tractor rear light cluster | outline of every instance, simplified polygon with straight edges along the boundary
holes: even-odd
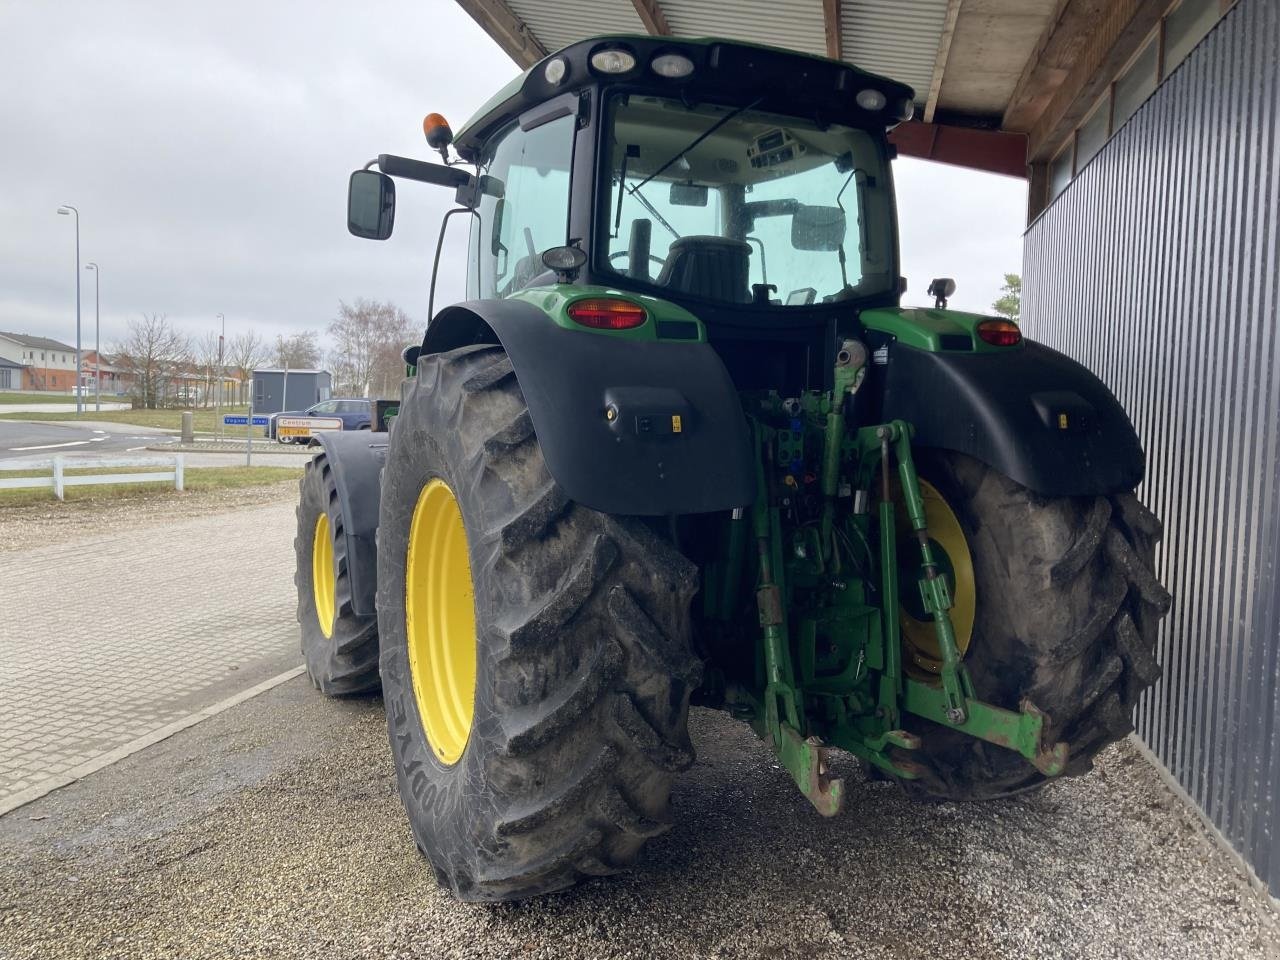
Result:
[[[1022,335],[1018,325],[1009,320],[986,320],[979,323],[977,327],[978,336],[985,342],[992,345],[1002,347],[1010,347],[1018,345],[1022,339]]]
[[[627,300],[612,298],[591,298],[577,301],[569,305],[567,309],[568,316],[578,324],[589,328],[605,330],[622,330],[635,328],[644,324],[647,319],[647,312],[642,306]]]

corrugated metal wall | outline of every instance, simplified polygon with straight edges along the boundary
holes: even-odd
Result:
[[[1276,895],[1280,893],[1280,548],[1280,132],[1280,6],[1274,0],[1242,0],[1039,219],[1026,234],[1024,320],[1028,334],[1081,360],[1106,381],[1129,411],[1148,451],[1148,475],[1141,494],[1167,524],[1158,564],[1176,602],[1162,632],[1159,652],[1165,679],[1140,703],[1138,734]]]

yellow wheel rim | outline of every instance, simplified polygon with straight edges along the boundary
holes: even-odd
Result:
[[[958,651],[963,658],[971,642],[976,612],[976,594],[973,564],[968,542],[957,516],[937,488],[921,477],[919,484],[925,508],[928,533],[937,559],[948,581],[953,603],[950,613]],[[917,597],[919,546],[910,530],[904,511],[899,504],[899,522],[905,534],[897,545],[902,571],[910,569],[914,574],[900,577],[900,591],[903,601],[900,613],[902,638],[909,668],[932,674],[941,673],[941,655],[932,618],[925,614]]]
[[[465,750],[472,725],[476,674],[476,631],[473,588],[464,523],[458,503],[451,489],[442,480],[433,479],[424,487],[415,506],[410,528],[406,568],[406,628],[409,666],[415,698],[426,735],[437,758],[447,766],[456,763]]]
[[[335,614],[336,577],[330,523],[326,513],[320,512],[313,531],[312,578],[314,603],[319,626],[324,636],[328,638],[332,636]]]

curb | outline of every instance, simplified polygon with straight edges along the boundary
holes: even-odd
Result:
[[[177,452],[206,453],[216,453],[232,455],[242,455],[246,452],[243,444],[225,443],[196,443],[190,444],[175,443],[150,445],[146,447],[147,450],[170,453]],[[267,441],[259,441],[251,448],[254,454],[287,454],[313,456],[318,450],[292,445],[275,443]]]

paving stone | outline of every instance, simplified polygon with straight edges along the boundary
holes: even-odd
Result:
[[[299,662],[293,572],[294,508],[290,500],[90,537],[0,553],[0,625],[0,702],[6,705],[0,716],[0,801],[114,749],[236,692],[264,679],[263,670],[279,671]]]

